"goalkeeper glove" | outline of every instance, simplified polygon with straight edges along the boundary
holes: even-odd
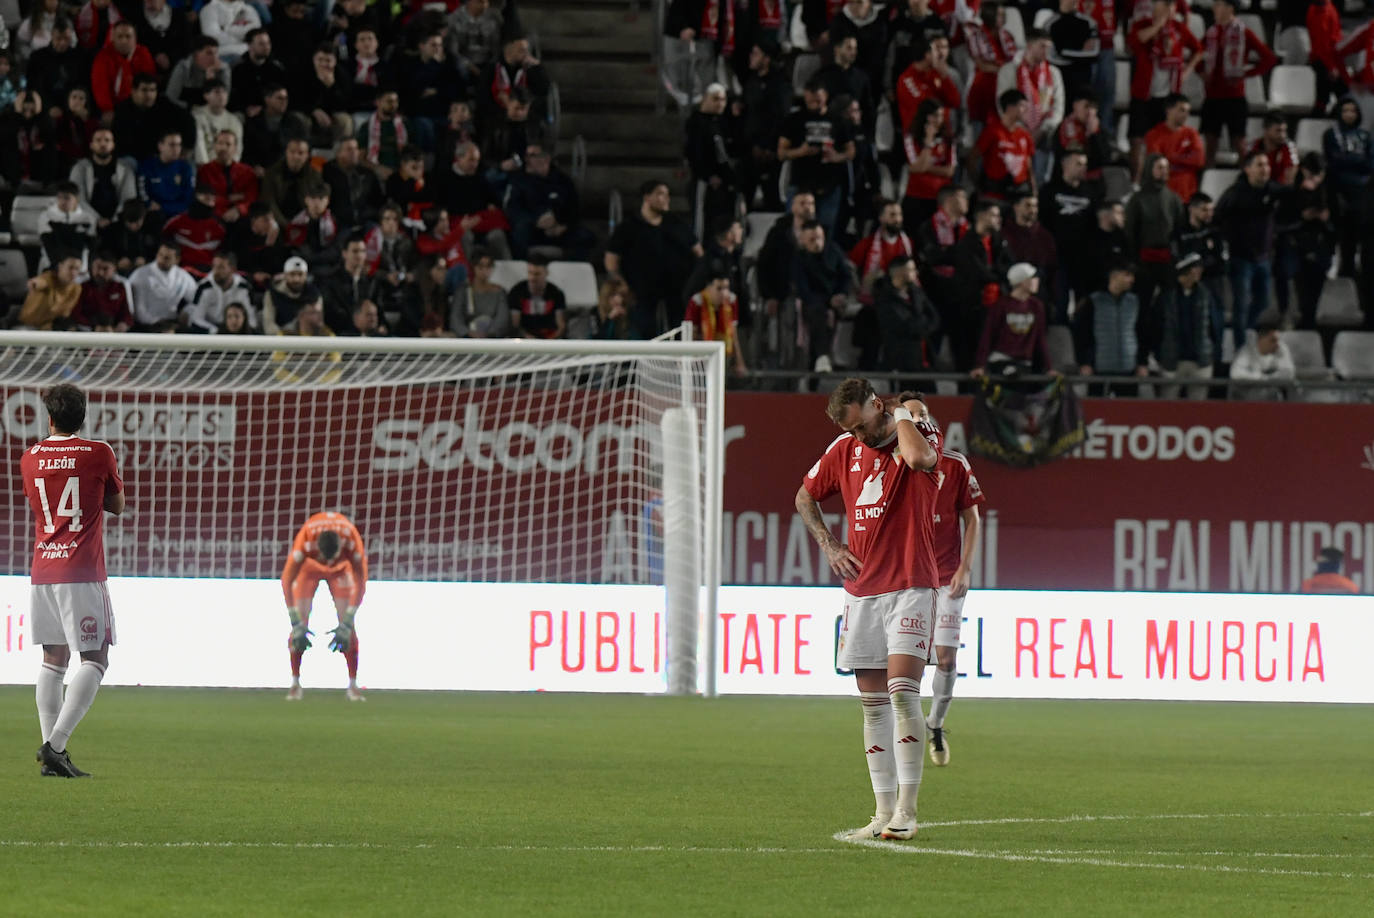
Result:
[[[332,651],[341,652],[345,652],[350,645],[353,635],[353,629],[351,625],[341,621],[338,626],[329,633],[333,636],[329,646]]]
[[[291,633],[290,644],[292,650],[297,653],[302,653],[312,646],[310,638],[314,633],[308,630],[302,623],[294,626]]]

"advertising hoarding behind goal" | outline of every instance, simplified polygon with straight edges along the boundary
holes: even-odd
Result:
[[[973,591],[966,603],[957,697],[1371,703],[1374,699],[1374,673],[1365,660],[1374,642],[1374,599],[1362,597],[1165,593],[991,591]],[[371,583],[357,620],[361,646],[360,682],[373,689],[661,693],[667,685],[667,631],[662,587],[541,584],[466,584],[384,581]],[[284,688],[288,682],[287,621],[277,580],[116,578],[109,582],[118,625],[107,685],[136,685]],[[721,694],[854,695],[854,678],[835,671],[835,647],[843,594],[838,588],[723,587],[716,624],[717,684]],[[0,683],[31,684],[40,661],[28,638],[28,578],[0,576]],[[319,639],[304,660],[302,679],[308,689],[343,689],[345,662]],[[318,636],[334,626],[334,613],[322,591],[310,624]],[[214,629],[213,649],[202,637]]]

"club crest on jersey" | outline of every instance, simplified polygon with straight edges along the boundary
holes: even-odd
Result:
[[[861,456],[862,452],[862,446],[854,446],[854,457],[857,458]]]

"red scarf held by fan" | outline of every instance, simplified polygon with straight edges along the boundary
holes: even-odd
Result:
[[[910,240],[905,232],[901,232],[889,243],[883,231],[879,228],[869,240],[869,244],[861,277],[867,277],[872,274],[884,270],[893,259],[902,254],[911,256],[915,253]]]
[[[722,340],[725,344],[726,357],[733,356],[734,340],[735,336],[731,333],[735,323],[734,306],[737,298],[731,293],[727,293],[725,299],[718,306],[703,290],[697,297],[701,305],[699,313],[699,321],[701,328],[701,340],[708,341]],[[717,331],[724,337],[717,338]]]
[[[1024,119],[1026,127],[1033,134],[1037,132],[1046,115],[1045,111],[1042,107],[1042,97],[1052,92],[1053,88],[1052,72],[1047,61],[1043,61],[1036,67],[1029,66],[1024,60],[1016,67],[1017,88],[1030,100]]]
[[[1206,76],[1208,83],[1214,79],[1218,64],[1225,79],[1232,82],[1244,80],[1247,68],[1247,53],[1245,27],[1237,20],[1233,20],[1226,27],[1214,26],[1205,35],[1205,58]]]
[[[700,34],[703,39],[720,42],[720,54],[727,57],[733,54],[735,47],[736,32],[735,25],[735,0],[725,0],[726,18],[723,36],[719,24],[720,6],[719,0],[708,0],[703,13],[703,20]]]
[[[761,28],[770,29],[780,28],[783,24],[781,6],[781,0],[758,0],[757,13],[758,24]]]
[[[506,71],[506,66],[503,60],[498,60],[495,70],[493,81],[490,89],[493,100],[499,103],[504,103],[504,97],[508,95],[513,88],[527,86],[527,80],[526,69],[522,66],[518,67],[513,81]]]
[[[381,148],[382,126],[380,119],[375,116],[369,121],[368,142],[366,154],[369,161],[377,163]],[[399,152],[407,145],[408,136],[403,117],[398,115],[392,118],[392,123],[395,133],[396,147]]]
[[[962,216],[957,223],[951,220],[947,213],[941,209],[936,211],[931,221],[937,240],[941,247],[948,248],[956,244],[968,228],[968,220]],[[935,267],[935,273],[942,277],[952,277],[954,273],[953,265],[940,265]]]

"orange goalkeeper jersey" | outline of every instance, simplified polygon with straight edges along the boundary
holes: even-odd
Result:
[[[351,604],[356,607],[362,602],[368,575],[367,555],[362,537],[351,521],[339,512],[327,511],[312,515],[296,534],[282,574],[282,584],[286,603],[292,606],[295,596],[295,585],[299,577],[323,570],[336,573],[345,565],[351,568],[354,595]],[[320,554],[317,543],[320,534],[326,531],[336,532],[341,541],[339,554],[332,563],[326,563]],[[317,583],[321,574],[313,573]]]

